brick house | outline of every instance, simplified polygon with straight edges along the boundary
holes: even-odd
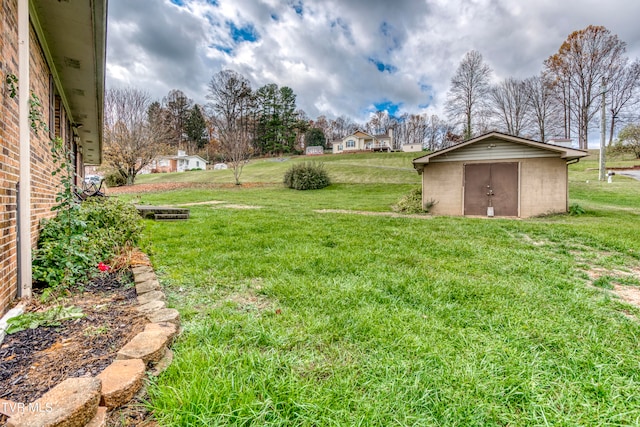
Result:
[[[0,11],[0,125],[0,316],[6,311],[10,302],[16,297],[29,296],[31,292],[31,251],[37,241],[40,219],[51,217],[59,182],[52,177],[53,163],[49,146],[51,138],[60,137],[75,154],[78,181],[82,178],[85,164],[97,164],[101,162],[107,0],[81,1],[24,0],[2,0]],[[31,93],[42,102],[41,114],[49,130],[32,131],[29,115]],[[15,97],[10,95],[13,88],[18,89]]]

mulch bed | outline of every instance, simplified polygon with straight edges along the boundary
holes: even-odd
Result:
[[[66,306],[72,305],[81,308],[86,317],[63,322],[59,327],[42,327],[27,330],[6,336],[4,341],[0,346],[0,398],[16,402],[29,403],[40,397],[50,388],[71,377],[96,376],[114,360],[117,352],[138,333],[142,331],[146,322],[145,317],[135,310],[136,294],[131,277],[120,279],[116,273],[105,275],[93,281],[86,286],[84,292],[65,298],[62,303]],[[49,307],[39,303],[35,296],[24,311],[38,311]]]

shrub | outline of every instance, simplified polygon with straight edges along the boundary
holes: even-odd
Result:
[[[142,229],[141,222],[134,205],[115,199],[97,197],[89,199],[73,209],[59,213],[56,217],[44,221],[37,248],[33,254],[33,279],[55,289],[71,287],[84,281],[97,271],[96,267],[99,262],[108,260],[120,253],[127,245],[135,244]]]
[[[569,214],[573,216],[578,216],[586,213],[585,209],[583,207],[576,203],[572,203],[569,207]]]
[[[397,212],[409,214],[424,213],[429,211],[437,202],[433,200],[428,201],[423,207],[422,200],[422,189],[419,187],[413,189],[407,194],[402,197],[396,204],[392,206],[392,209]]]
[[[330,185],[330,179],[322,163],[308,162],[294,164],[284,175],[284,184],[289,188],[300,190],[309,190],[325,188]]]
[[[126,178],[122,176],[123,175],[116,171],[112,171],[105,176],[105,184],[109,187],[118,187],[122,186],[126,184]]]

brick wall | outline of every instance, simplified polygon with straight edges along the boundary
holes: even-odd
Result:
[[[35,248],[41,219],[53,216],[51,209],[55,204],[55,196],[58,189],[53,182],[52,172],[55,168],[50,151],[50,140],[56,129],[49,132],[45,130],[31,131],[31,221],[32,244]],[[51,92],[52,88],[51,74],[42,50],[35,35],[35,31],[31,27],[30,34],[30,88],[41,101],[44,123],[53,125],[54,121],[50,114],[56,110],[49,105],[56,100]]]
[[[18,275],[17,254],[17,195],[16,188],[19,177],[19,124],[17,99],[10,98],[4,83],[0,95],[0,316],[8,309],[8,305],[17,294]],[[54,166],[49,147],[50,132],[40,130],[31,132],[31,219],[32,247],[36,246],[41,219],[53,216],[51,209],[54,205],[59,182],[51,176]],[[45,124],[55,124],[52,132],[61,137],[70,145],[71,141],[68,120],[52,91],[51,73],[32,27],[30,33],[30,88],[42,103],[42,113]],[[3,83],[7,74],[18,75],[18,53],[17,0],[3,0],[0,9],[0,68]]]

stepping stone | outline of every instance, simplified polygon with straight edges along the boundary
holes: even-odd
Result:
[[[180,325],[180,316],[178,311],[174,309],[170,308],[164,308],[151,313],[147,314],[147,318],[150,322],[155,323],[160,323],[167,322],[172,323],[178,326]]]
[[[142,305],[141,305],[136,308],[137,311],[142,313],[144,314],[148,314],[165,308],[166,306],[164,301],[155,300]]]
[[[155,300],[162,301],[166,301],[166,297],[164,293],[161,291],[151,291],[138,296],[137,299],[139,305],[143,305],[150,302]]]
[[[164,357],[154,366],[150,372],[154,376],[158,376],[168,368],[171,364],[173,360],[173,353],[171,349],[167,348]]]
[[[159,332],[164,333],[168,337],[170,342],[172,342],[174,338],[178,335],[179,329],[177,325],[173,323],[165,322],[159,323],[148,323],[145,327],[144,332]]]
[[[152,280],[158,280],[156,275],[153,271],[151,272],[139,275],[135,275],[134,279],[135,283],[136,284]]]
[[[95,416],[85,427],[106,427],[107,423],[107,408],[102,406],[99,406],[97,412]]]
[[[23,410],[9,419],[6,425],[10,427],[83,427],[95,417],[100,399],[101,381],[96,378],[84,377],[82,378],[70,378],[62,382],[48,391],[39,399],[25,406]]]
[[[136,284],[136,292],[138,296],[153,291],[160,290],[162,289],[158,281],[159,280],[149,280],[144,282]]]
[[[100,405],[112,410],[130,401],[133,396],[142,388],[145,371],[145,363],[140,359],[123,359],[114,361],[97,376],[102,382],[102,393]]]
[[[137,335],[122,348],[118,352],[116,358],[118,360],[131,359],[142,359],[145,364],[154,363],[159,361],[163,357],[165,348],[169,341],[168,336],[162,332],[158,331],[152,331],[148,332],[142,332]]]

